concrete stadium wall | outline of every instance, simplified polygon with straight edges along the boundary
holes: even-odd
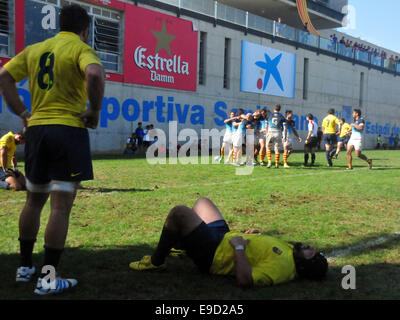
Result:
[[[211,23],[182,16],[180,17],[193,21],[199,31],[207,32],[205,74],[205,85],[199,85],[195,93],[111,82],[107,82],[100,126],[95,130],[90,130],[92,149],[93,153],[122,153],[125,142],[140,121],[145,125],[152,123],[156,127],[168,132],[168,108],[174,107],[174,120],[179,120],[176,108],[180,108],[180,119],[182,123],[178,123],[178,131],[184,128],[192,128],[200,134],[200,130],[216,128],[222,131],[223,127],[219,125],[223,119],[223,113],[227,114],[233,108],[242,108],[253,111],[266,106],[271,109],[277,102],[283,106],[282,112],[290,108],[300,118],[311,112],[316,116],[320,125],[329,108],[335,108],[338,113],[342,111],[343,106],[360,107],[360,76],[364,72],[364,85],[361,108],[367,124],[364,148],[374,148],[378,132],[385,136],[400,131],[400,78],[365,67],[299,48],[277,42],[272,43],[269,39],[262,38],[218,25],[214,27]],[[241,67],[241,40],[297,54],[295,99],[291,99],[245,92],[240,92]],[[4,134],[10,130],[17,131],[21,129],[21,121],[9,111],[2,99],[0,105],[0,134]],[[224,59],[224,48],[225,38],[231,38],[230,80],[230,89],[223,89]],[[305,57],[309,59],[308,100],[303,100],[303,74]],[[30,104],[30,97],[27,82],[19,86],[20,93],[26,104]],[[298,130],[302,138],[306,136],[305,125],[299,120]],[[156,101],[166,103],[162,113],[157,114]],[[139,105],[140,115],[134,119],[130,117]],[[294,148],[302,150],[303,144],[297,143]],[[148,6],[149,9],[160,10]],[[187,108],[187,117],[184,116]]]

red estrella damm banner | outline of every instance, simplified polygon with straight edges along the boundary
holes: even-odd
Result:
[[[193,30],[192,22],[147,9],[128,5],[130,6],[126,6],[125,27],[125,45],[124,54],[125,58],[124,77],[125,82],[138,84],[156,87],[160,87],[179,90],[196,91],[197,79],[197,60],[198,32]]]

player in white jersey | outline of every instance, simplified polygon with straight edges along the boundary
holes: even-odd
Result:
[[[234,111],[231,111],[230,114],[229,118],[228,118],[224,121],[225,127],[225,133],[223,139],[223,143],[220,152],[220,156],[215,159],[216,161],[221,162],[223,161],[226,152],[228,156],[225,163],[229,163],[230,160],[232,156],[233,148],[232,140],[233,128],[233,122],[237,119]]]
[[[305,141],[304,152],[305,152],[304,157],[304,166],[308,166],[309,154],[311,151],[311,165],[315,165],[315,158],[316,160],[315,151],[318,143],[317,134],[318,129],[318,125],[314,120],[314,116],[310,113],[308,114],[307,114],[306,118],[308,122],[308,132],[307,137]]]
[[[361,159],[367,162],[370,170],[372,167],[372,160],[365,156],[362,152],[362,148],[363,132],[365,125],[365,120],[361,116],[361,109],[354,109],[353,113],[353,117],[354,121],[351,125],[351,136],[349,141],[347,145],[347,151],[348,167],[346,170],[353,170],[352,163],[352,153],[355,149],[356,156]]]
[[[242,153],[242,146],[245,140],[243,139],[245,138],[246,126],[247,121],[245,118],[247,117],[244,115],[244,111],[243,109],[239,109],[238,111],[238,115],[234,121],[232,126],[233,126],[232,140],[234,156],[235,158],[234,162],[231,164],[236,165],[242,165],[241,161]]]

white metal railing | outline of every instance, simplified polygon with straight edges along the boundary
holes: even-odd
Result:
[[[353,49],[355,48],[348,48],[338,42],[333,42],[329,39],[316,36],[304,30],[297,29],[260,16],[238,9],[234,8],[212,0],[156,0],[168,4],[175,6],[180,9],[184,9],[213,17],[217,20],[227,21],[234,24],[242,26],[248,29],[259,31],[272,35],[276,37],[280,37],[294,41],[316,48],[334,53],[338,55],[366,63],[372,66],[378,66],[390,70],[400,72],[400,62],[390,63],[389,59],[376,56],[371,53]]]

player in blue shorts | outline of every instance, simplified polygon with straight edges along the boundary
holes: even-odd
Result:
[[[284,133],[284,137],[287,134],[286,121],[285,117],[280,113],[281,105],[278,104],[274,106],[274,111],[269,114],[266,128],[267,134],[266,138],[267,154],[268,163],[267,168],[271,168],[272,165],[271,158],[272,157],[271,152],[272,145],[274,145],[275,155],[275,169],[279,168],[280,150],[280,146],[279,146],[282,142],[282,130]]]
[[[284,154],[283,156],[284,168],[290,168],[290,167],[287,162],[288,159],[293,149],[293,141],[295,137],[296,137],[299,142],[302,142],[302,140],[298,133],[296,129],[296,126],[294,121],[292,118],[294,113],[290,110],[286,110],[286,124],[287,132],[285,137],[284,132],[283,133],[283,138]]]

